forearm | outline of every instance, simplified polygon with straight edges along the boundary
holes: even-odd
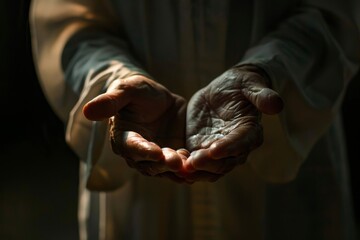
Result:
[[[113,153],[108,145],[107,132],[107,122],[91,122],[82,115],[82,107],[85,103],[106,90],[106,87],[114,78],[132,74],[135,70],[120,40],[116,41],[110,37],[116,22],[112,21],[111,15],[103,4],[107,1],[91,1],[77,0],[67,1],[57,0],[53,1],[43,0],[36,0],[32,2],[30,18],[33,41],[34,62],[41,85],[48,100],[53,109],[64,122],[66,126],[66,139],[68,144],[76,153],[80,159],[87,162],[90,170],[89,180],[90,188],[103,189],[113,189],[127,178],[128,171],[121,159]],[[95,33],[93,37],[86,38],[84,34]],[[111,173],[110,169],[117,170],[116,174]]]
[[[357,26],[343,15],[321,11],[314,8],[303,8],[263,39],[259,44],[248,51],[240,64],[254,64],[264,69],[271,79],[273,88],[280,93],[284,101],[284,111],[280,114],[279,118],[267,116],[263,117],[265,140],[264,145],[252,154],[253,164],[259,173],[271,181],[287,181],[294,178],[301,164],[305,160],[315,143],[324,133],[332,121],[339,108],[348,83],[357,71],[359,66],[359,34]],[[358,41],[343,41],[347,38],[354,38]],[[347,28],[334,29],[345,24]],[[332,24],[327,23],[329,18],[333,20]],[[266,153],[266,159],[262,157]]]
[[[139,65],[131,54],[125,41],[121,38],[103,29],[89,27],[81,30],[74,34],[67,42],[62,53],[61,59],[62,61],[62,67],[64,71],[67,84],[71,86],[74,92],[80,94],[84,87],[85,80],[90,81],[96,76],[112,68],[111,72],[108,71],[110,78],[108,82],[117,78],[123,78],[137,74],[148,75]]]

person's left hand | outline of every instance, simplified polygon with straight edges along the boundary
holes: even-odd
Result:
[[[245,162],[249,153],[254,149],[261,145],[263,140],[263,132],[261,122],[261,113],[270,114],[277,114],[282,110],[283,104],[282,100],[279,95],[268,86],[269,81],[262,70],[254,66],[243,66],[245,67],[232,68],[214,80],[207,86],[199,91],[190,99],[187,110],[187,149],[192,153],[185,162],[184,168],[187,171],[181,176],[187,179],[187,182],[204,181],[215,181],[230,171],[236,166]]]

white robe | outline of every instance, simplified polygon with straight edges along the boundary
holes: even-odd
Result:
[[[177,0],[171,1],[117,0],[33,0],[30,17],[34,59],[40,83],[49,102],[66,126],[66,140],[82,161],[79,203],[80,234],[82,239],[300,239],[356,239],[348,179],[346,156],[339,109],[348,83],[358,70],[360,61],[359,4],[351,1],[340,1],[256,0],[237,1],[233,0]],[[256,65],[264,69],[271,78],[272,86],[284,98],[285,110],[277,116],[263,115],[264,144],[250,155],[246,164],[238,167],[215,183],[196,183],[191,186],[175,184],[167,180],[143,176],[128,167],[123,159],[112,153],[108,139],[107,122],[90,122],[82,114],[82,105],[104,91],[112,80],[136,74],[149,75],[172,91],[189,99],[192,94],[232,66],[243,63]]]

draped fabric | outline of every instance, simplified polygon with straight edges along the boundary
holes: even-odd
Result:
[[[359,22],[356,3],[351,1],[247,0],[243,1],[189,0],[174,1],[116,0],[36,0],[32,2],[31,17],[33,51],[39,79],[50,104],[67,127],[66,140],[82,161],[79,216],[82,239],[350,239],[355,239],[355,234],[349,188],[347,166],[339,109],[348,83],[359,69],[360,56]],[[197,183],[191,186],[179,185],[161,179],[145,177],[128,168],[123,159],[113,154],[108,141],[107,122],[89,122],[81,113],[82,105],[104,91],[113,80],[137,74],[149,76],[172,91],[189,99],[195,92],[233,65],[254,64],[265,70],[271,79],[273,88],[281,94],[285,104],[284,111],[278,116],[263,115],[264,144],[250,155],[248,161],[215,183]]]

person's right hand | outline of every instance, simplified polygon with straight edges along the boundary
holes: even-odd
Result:
[[[125,158],[129,166],[136,169],[144,175],[159,176],[164,176],[181,183],[185,180],[174,174],[181,170],[186,157],[182,155],[183,150],[177,150],[184,147],[186,101],[181,97],[172,93],[162,85],[142,75],[136,75],[123,79],[115,80],[109,87],[107,92],[98,96],[86,104],[83,109],[84,116],[90,120],[99,121],[110,117],[110,134],[113,151]]]

